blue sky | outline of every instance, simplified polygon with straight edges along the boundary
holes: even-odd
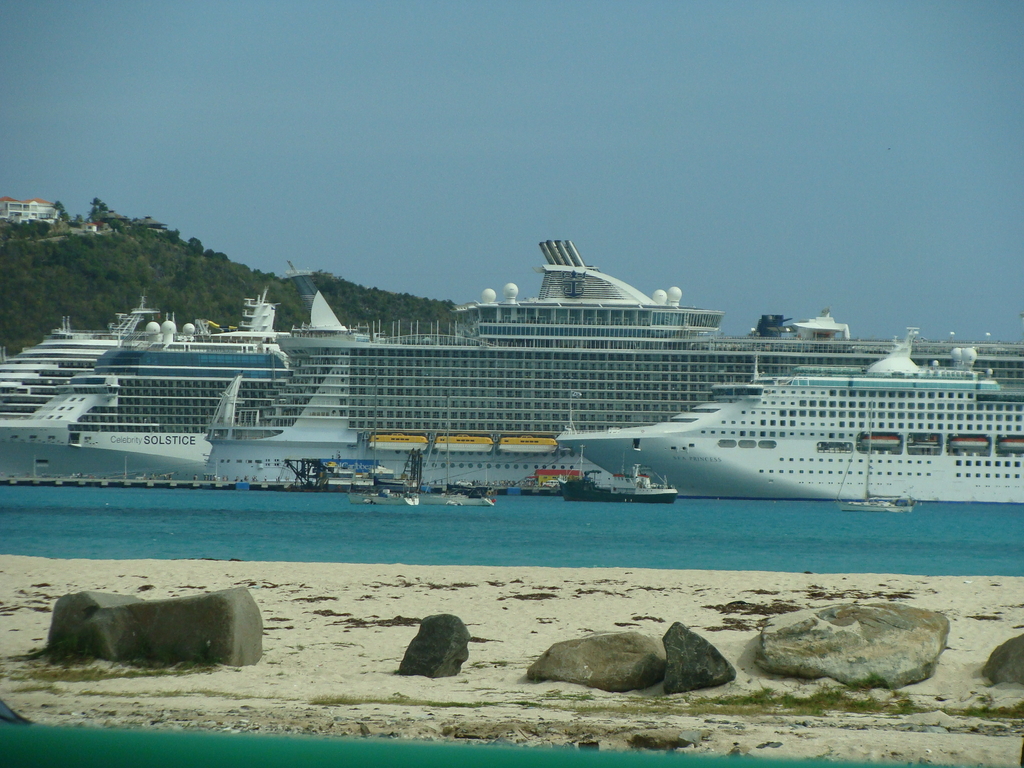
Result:
[[[328,2],[22,3],[0,0],[0,195],[60,199],[71,213],[86,213],[94,195],[128,216],[150,215],[247,265],[283,274],[287,260],[371,286],[462,303],[511,281],[535,296],[540,239],[573,239],[586,261],[647,291],[679,285],[686,304],[726,310],[725,331],[745,334],[763,312],[805,319],[827,306],[859,336],[890,337],[915,324],[925,337],[1020,339],[1024,288],[1024,2]]]

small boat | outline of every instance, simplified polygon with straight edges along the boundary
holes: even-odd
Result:
[[[870,482],[872,470],[872,457],[876,452],[883,453],[892,445],[892,439],[900,440],[900,436],[895,434],[877,433],[863,433],[859,439],[868,454],[867,465],[861,498],[844,500],[842,497],[843,489],[852,469],[853,456],[852,452],[835,502],[841,511],[910,512],[915,504],[914,499],[908,496],[874,496],[870,494]],[[919,436],[928,440],[928,435]]]
[[[492,507],[495,503],[494,498],[487,494],[477,494],[473,492],[460,492],[456,490],[451,490],[441,493],[424,493],[419,496],[419,504],[424,505],[469,506]]]
[[[419,450],[412,449],[407,457],[405,470],[401,478],[382,476],[375,473],[371,476],[372,485],[360,491],[353,490],[348,495],[350,503],[378,505],[418,505],[420,500],[418,491],[422,474],[422,455]]]
[[[593,477],[597,472],[593,470],[586,472],[581,479],[561,480],[561,488],[563,499],[567,501],[607,501],[641,503],[674,503],[678,495],[677,489],[663,484],[653,483],[648,475],[642,474],[640,464],[635,464],[628,475],[615,475],[612,484],[605,486],[599,485]]]
[[[362,493],[354,492],[348,494],[349,502],[355,504],[386,505],[417,505],[421,502],[418,494],[392,490],[388,488],[381,488],[374,491]]]
[[[836,502],[841,511],[866,511],[889,512],[911,512],[916,503],[912,497],[871,497],[863,500],[841,500]]]
[[[557,448],[557,441],[551,437],[537,437],[528,435],[508,436],[500,438],[498,446],[499,453],[520,454],[546,454],[555,452]]]

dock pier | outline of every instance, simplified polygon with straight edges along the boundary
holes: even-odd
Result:
[[[315,492],[296,487],[293,482],[277,481],[236,481],[203,479],[189,480],[178,480],[143,478],[43,477],[0,477],[0,486],[43,487],[135,488],[241,491],[286,491]],[[546,487],[506,487],[502,486],[492,489],[495,495],[546,496],[560,496],[560,490]],[[331,487],[329,491],[325,490],[319,492],[347,492],[349,488]]]

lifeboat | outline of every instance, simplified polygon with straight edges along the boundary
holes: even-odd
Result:
[[[547,454],[554,453],[557,449],[557,441],[551,437],[538,437],[527,435],[502,437],[499,441],[498,452],[514,454]]]
[[[378,434],[370,438],[369,445],[371,449],[380,450],[411,451],[415,449],[426,449],[428,441],[426,437],[421,435],[399,434]]]
[[[902,444],[902,439],[900,435],[896,433],[872,433],[870,434],[862,433],[859,439],[860,446],[864,451],[869,448],[873,451],[900,451]]]
[[[434,449],[443,452],[488,453],[492,450],[494,444],[492,438],[485,436],[474,436],[461,434],[459,435],[438,435],[434,442]]]
[[[954,452],[979,453],[987,453],[990,445],[990,440],[987,436],[975,435],[952,435],[949,439],[949,451]]]
[[[1019,454],[1024,453],[1024,437],[1018,436],[1005,436],[997,438],[997,451],[1001,453],[1006,453]]]

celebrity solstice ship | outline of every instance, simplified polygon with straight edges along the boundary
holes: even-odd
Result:
[[[43,475],[76,475],[113,476],[162,475],[185,480],[204,474],[209,448],[204,435],[227,386],[240,377],[237,417],[243,424],[248,415],[268,404],[290,372],[287,359],[277,346],[278,335],[273,329],[276,306],[267,302],[265,293],[259,299],[247,299],[239,330],[215,334],[204,320],[184,324],[180,332],[173,321],[149,322],[144,330],[120,339],[117,346],[100,355],[91,371],[80,373],[58,388],[58,394],[28,417],[0,419],[0,474],[28,476]]]
[[[910,358],[916,329],[911,329],[904,341],[866,370],[846,367],[799,367],[784,377],[756,376],[751,383],[714,385],[713,399],[659,424],[591,432],[565,431],[558,441],[609,471],[637,462],[666,477],[682,496],[765,499],[863,499],[871,497],[907,497],[921,501],[950,501],[1024,503],[1022,468],[1024,446],[1024,389],[1005,389],[990,377],[971,370],[977,356],[974,349],[952,349],[952,368],[940,368],[937,361],[921,368]]]

